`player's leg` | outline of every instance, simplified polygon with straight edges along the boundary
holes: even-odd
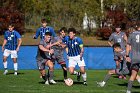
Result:
[[[104,76],[104,80],[101,82],[97,82],[97,83],[100,87],[104,87],[105,85],[112,75],[112,74],[116,74],[116,71],[114,70],[109,70],[105,77]]]
[[[45,64],[47,60],[42,60],[44,59],[40,60],[37,60],[37,65],[40,73],[42,77],[42,79],[46,80],[45,81],[45,84],[48,85],[49,85],[48,76],[46,74],[45,68]]]
[[[56,83],[53,78],[54,75],[53,71],[54,73],[54,65],[52,61],[50,60],[49,59],[46,63],[46,64],[49,68],[49,76],[50,74],[49,78],[49,82],[53,84],[57,84]]]
[[[133,64],[132,67],[131,75],[129,80],[128,83],[127,88],[127,92],[125,93],[131,93],[131,91],[133,83],[137,76],[139,69],[138,65],[137,64]]]
[[[63,72],[64,80],[67,79],[67,70],[66,63],[63,57],[63,53],[60,53],[59,57],[57,59],[58,64],[60,64],[62,68]]]
[[[83,58],[83,56],[81,60],[79,55],[76,59],[77,62],[79,67],[80,67],[80,72],[82,73],[80,73],[83,79],[83,84],[86,85],[87,85],[87,81],[86,83],[87,79],[87,75],[85,70],[85,66],[86,66]]]
[[[69,57],[69,64],[68,65],[69,69],[69,73],[72,75],[78,75],[79,72],[75,71],[75,67],[77,64],[74,59],[76,58],[74,57]]]
[[[10,50],[5,49],[3,55],[3,62],[4,70],[5,70],[3,74],[6,75],[8,73],[7,64],[7,58],[10,54]]]
[[[65,63],[63,64],[61,64],[62,70],[63,68],[63,73],[64,79],[67,79],[67,68]]]
[[[17,56],[17,51],[11,51],[11,58],[13,59],[14,67],[14,75],[17,75],[18,67],[17,59],[18,55]]]
[[[87,75],[85,70],[85,66],[80,66],[80,69],[83,80],[83,84],[86,85],[87,85]]]
[[[140,76],[138,75],[137,74],[136,79],[140,85]]]

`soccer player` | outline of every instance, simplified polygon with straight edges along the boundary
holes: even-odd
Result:
[[[41,74],[43,79],[45,80],[45,84],[49,85],[49,83],[56,84],[56,83],[53,79],[53,75],[54,67],[51,57],[51,56],[54,52],[54,50],[52,49],[46,49],[46,46],[50,45],[51,35],[49,32],[46,32],[45,35],[45,39],[40,41],[38,48],[36,59],[37,61],[37,65],[39,70]],[[47,75],[46,76],[45,66],[48,66],[49,68],[49,76],[50,74],[49,79]]]
[[[19,74],[17,73],[18,67],[17,59],[18,55],[17,52],[18,52],[22,42],[20,34],[15,30],[14,29],[14,25],[12,24],[10,24],[7,31],[5,32],[4,36],[4,40],[2,46],[2,51],[4,52],[3,55],[3,62],[4,68],[5,70],[3,74],[6,75],[8,73],[7,66],[7,59],[10,54],[11,56],[11,57],[14,63],[14,75],[15,75]]]
[[[122,49],[121,48],[120,44],[119,43],[115,43],[113,46],[114,51],[116,52],[116,57],[118,58],[117,62],[118,60],[120,67],[118,68],[114,71],[109,71],[108,74],[107,74],[102,82],[97,82],[97,83],[100,87],[104,87],[107,82],[110,78],[112,74],[117,74],[122,76],[126,75],[130,75],[131,73],[130,74],[130,70],[129,66],[131,65],[130,60],[127,60],[130,62],[126,62],[126,51]],[[137,79],[140,84],[140,80],[139,82],[140,78],[138,75],[137,78]]]
[[[52,48],[53,50],[54,48],[54,60],[58,62],[58,64],[60,64],[63,70],[64,81],[66,78],[67,80],[67,70],[66,63],[64,59],[64,50],[66,46],[66,45],[67,44],[63,43],[63,39],[65,36],[65,32],[68,30],[64,27],[62,27],[59,31],[59,36],[55,37],[54,37],[53,41],[54,43],[59,42],[59,43],[60,44],[51,46]]]
[[[120,25],[116,25],[115,30],[115,32],[111,34],[111,37],[110,35],[108,43],[112,48],[113,44],[118,43],[120,44],[122,49],[125,50],[126,50],[126,49],[125,45],[126,47],[127,38],[126,34],[123,32],[121,32],[121,26]],[[116,58],[117,58],[116,55],[115,51],[114,54],[114,59],[117,65],[116,64],[116,68],[119,68],[119,63]],[[124,78],[125,80],[126,77],[119,76],[119,78]],[[115,71],[115,70],[114,69],[114,71]]]
[[[127,60],[131,59],[129,58],[129,54],[131,49],[131,55],[132,53],[131,60],[131,65],[132,63],[131,68],[131,74],[130,78],[128,82],[127,91],[126,93],[131,93],[131,89],[134,81],[135,80],[140,68],[140,23],[137,27],[137,31],[132,32],[129,36],[128,41],[127,48],[126,46]]]
[[[70,38],[66,38],[65,43],[66,44],[68,49],[67,54],[69,57],[69,70],[70,74],[77,75],[79,81],[81,75],[82,73],[83,81],[84,81],[83,84],[86,85],[87,85],[86,79],[87,77],[85,69],[85,65],[86,66],[84,61],[83,56],[84,51],[83,42],[81,38],[74,36],[76,35],[76,31],[75,28],[70,28],[68,29],[69,37]],[[80,72],[77,72],[74,70],[76,65],[77,65],[77,63],[80,68]]]
[[[37,29],[36,34],[32,37],[35,39],[37,39],[40,35],[40,39],[43,40],[45,36],[45,34],[46,32],[50,32],[53,37],[54,37],[56,36],[55,32],[53,28],[49,26],[47,26],[47,22],[48,23],[46,19],[42,19],[41,22],[42,26],[41,27]]]

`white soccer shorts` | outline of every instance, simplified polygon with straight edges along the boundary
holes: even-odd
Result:
[[[11,50],[5,49],[3,55],[4,56],[8,57],[11,53],[11,58],[17,58],[18,57],[17,52],[16,50]]]
[[[79,56],[69,57],[69,63],[68,67],[74,67],[78,64],[79,67],[84,66],[86,66],[84,61],[83,56],[81,61],[80,56],[81,55],[77,55]]]

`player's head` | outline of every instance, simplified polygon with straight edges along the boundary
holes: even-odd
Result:
[[[67,29],[66,27],[62,27],[59,31],[59,34],[63,37],[66,35]]]
[[[69,27],[68,32],[70,39],[73,39],[74,38],[76,33],[76,29],[74,28],[70,28]]]
[[[137,30],[140,30],[140,23],[136,25]]]
[[[51,40],[51,33],[50,32],[46,32],[45,35],[45,41],[48,42]]]
[[[14,27],[14,25],[13,24],[9,24],[8,29],[10,30],[8,31],[13,31]]]
[[[43,27],[46,27],[47,25],[47,20],[45,19],[41,19],[41,23]]]
[[[118,32],[122,31],[121,30],[121,25],[116,25],[115,27],[115,31]]]
[[[120,52],[121,51],[121,47],[119,43],[115,43],[113,46],[114,51],[116,52]]]

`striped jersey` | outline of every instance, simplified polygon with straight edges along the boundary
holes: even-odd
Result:
[[[7,30],[4,35],[4,39],[8,40],[7,41],[5,48],[5,49],[12,50],[16,50],[17,46],[17,40],[21,38],[21,35],[16,31],[15,30],[11,31]]]
[[[35,35],[35,39],[37,39],[40,35],[40,39],[43,40],[44,40],[45,36],[46,31],[47,32],[50,32],[54,38],[56,36],[55,32],[53,28],[49,26],[45,27],[42,27],[38,28]]]
[[[83,42],[81,38],[77,37],[73,38],[75,39],[71,39],[68,37],[66,37],[65,40],[63,40],[67,46],[68,48],[68,56],[72,57],[75,56],[80,55],[81,51],[80,45],[84,43]]]

